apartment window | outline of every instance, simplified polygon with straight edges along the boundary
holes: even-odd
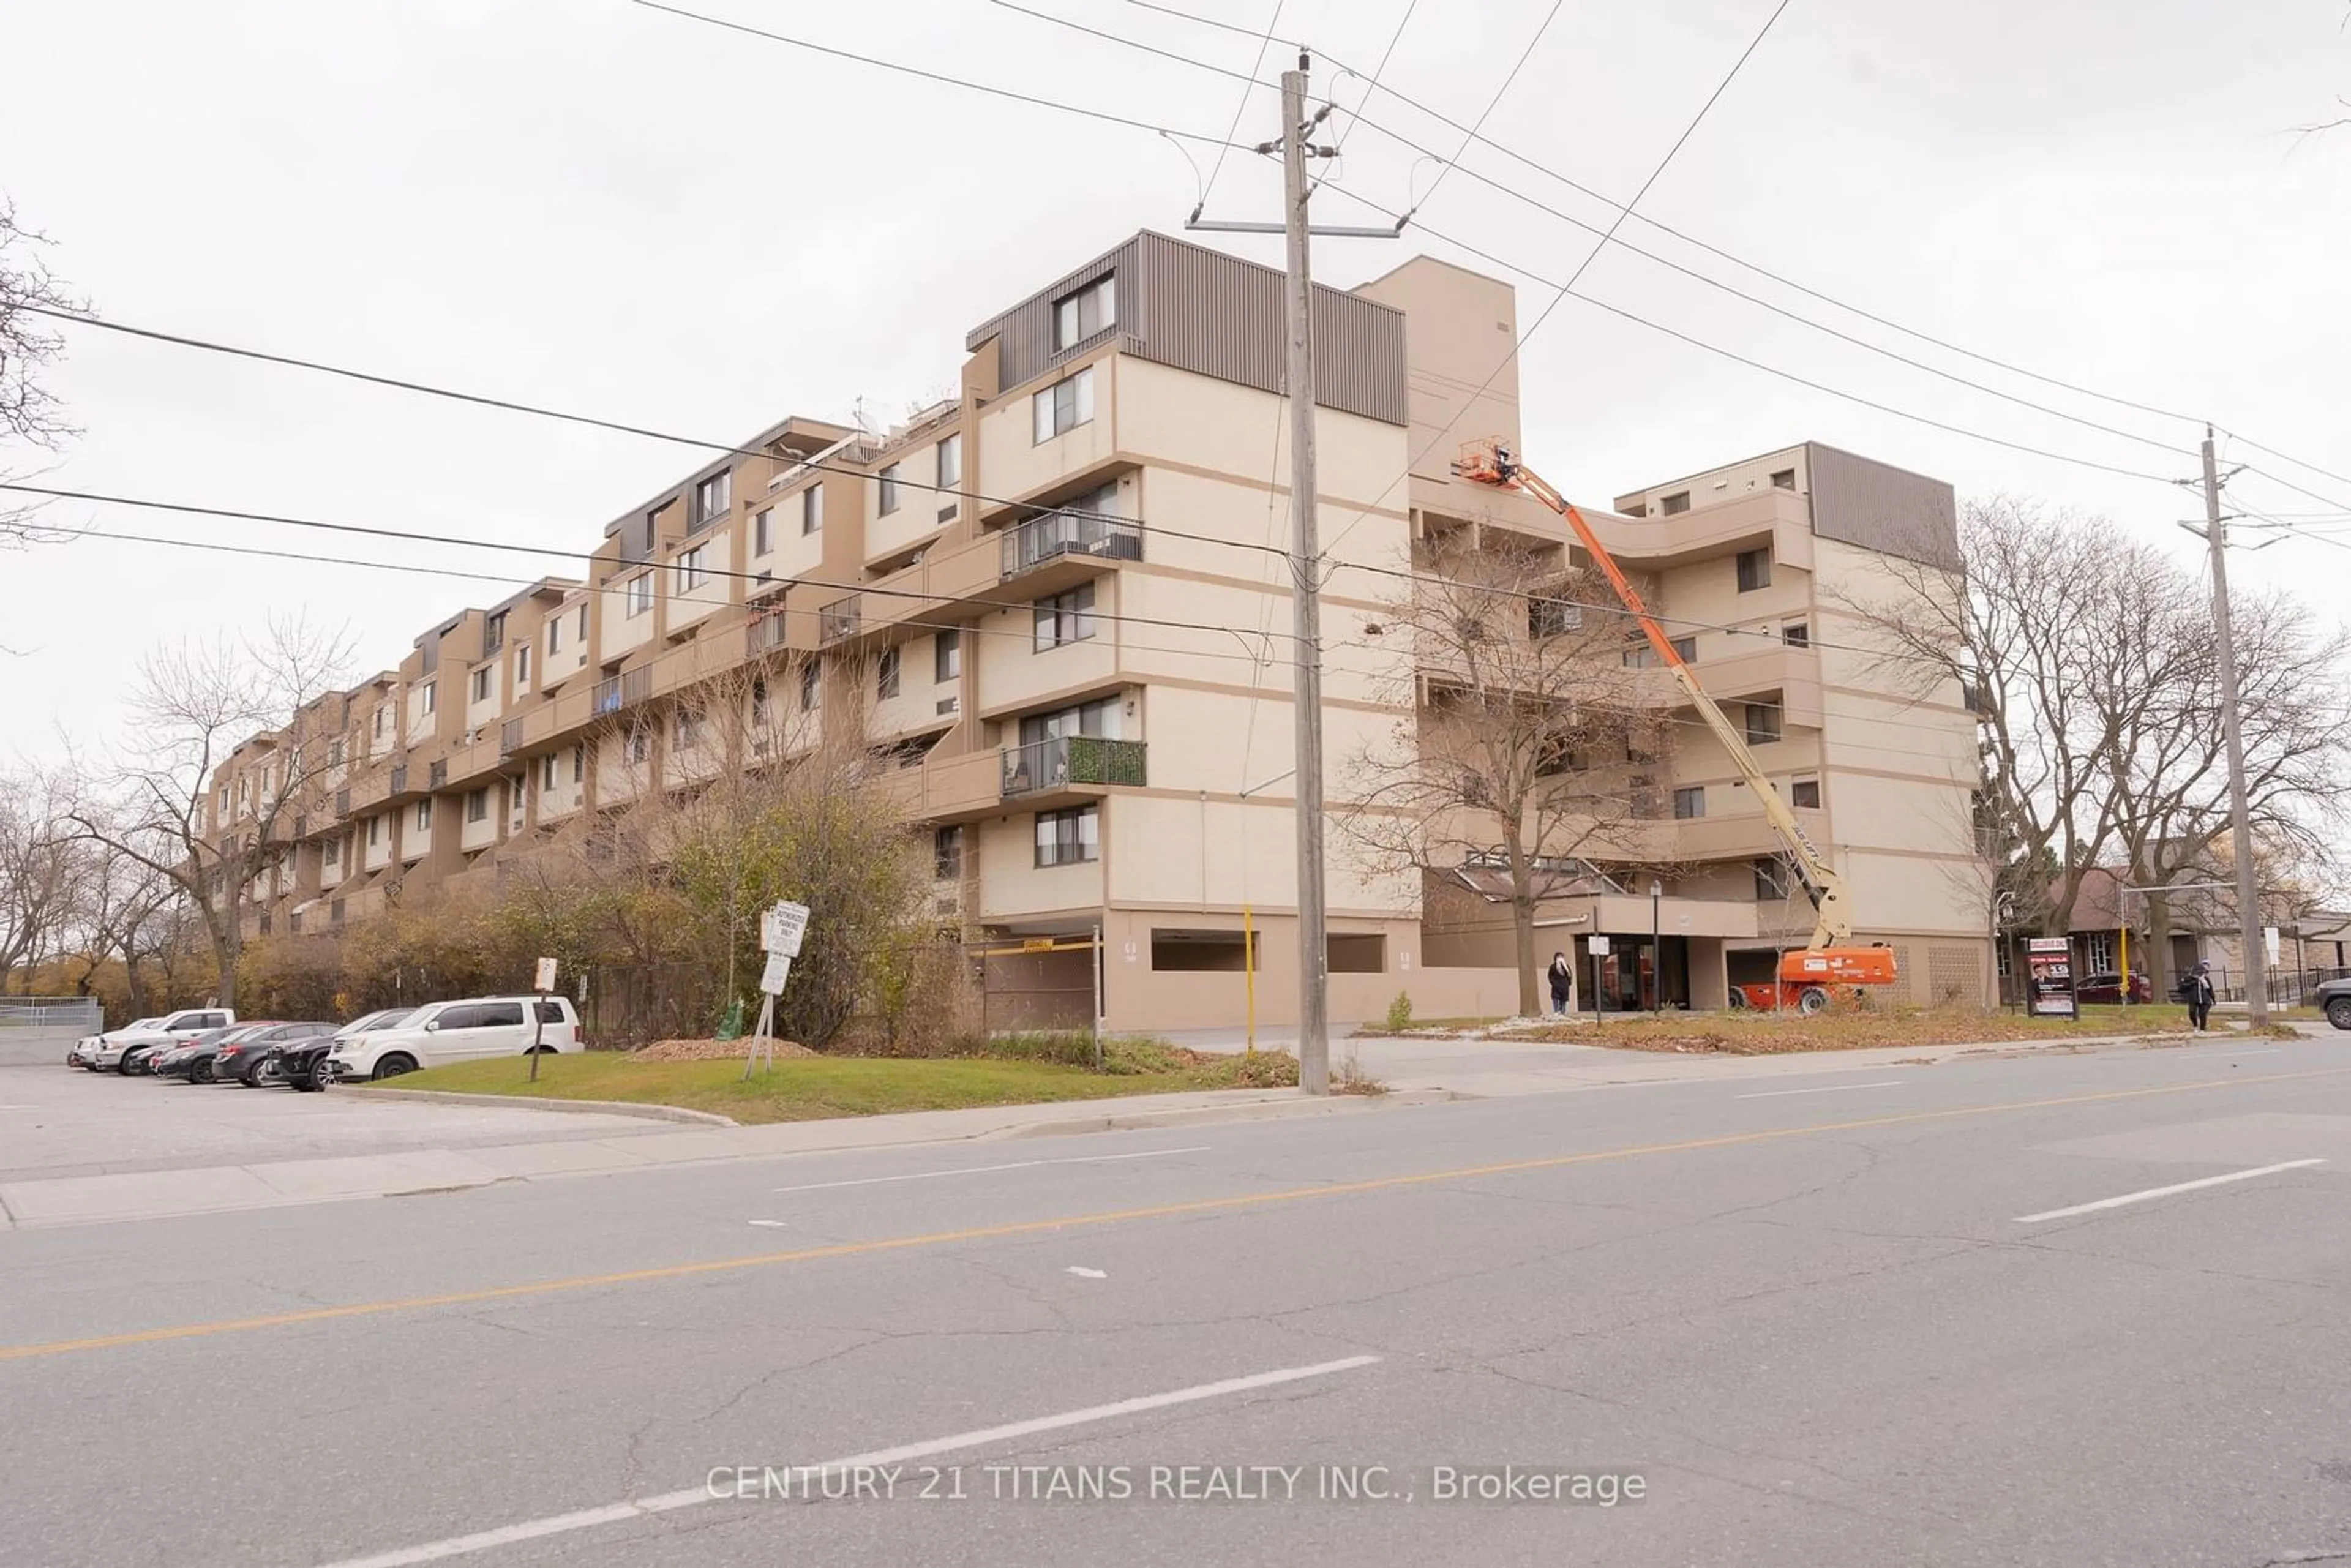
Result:
[[[372,734],[375,738],[381,739],[385,737],[389,716],[389,708],[380,706],[374,712],[372,717]]]
[[[549,621],[548,624],[548,648],[551,656],[560,652],[563,644],[563,621],[559,616]]]
[[[1795,472],[1792,468],[1775,472],[1771,475],[1771,483],[1773,487],[1792,491],[1795,489]]]
[[[1821,783],[1818,779],[1799,779],[1792,780],[1791,788],[1792,805],[1801,808],[1819,808],[1822,803]]]
[[[437,683],[429,682],[420,686],[421,701],[421,711],[426,715],[433,715],[437,709]]]
[[[570,753],[572,763],[572,780],[575,784],[584,781],[584,768],[586,750],[585,747],[574,747]]]
[[[941,880],[957,879],[962,875],[965,830],[960,823],[939,828],[935,831],[935,876]]]
[[[1783,624],[1782,631],[1783,644],[1795,647],[1808,647],[1810,643],[1808,623],[1804,622],[1793,622]]]
[[[1687,513],[1690,508],[1690,497],[1688,492],[1681,492],[1661,497],[1659,505],[1660,515],[1670,516]]]
[[[1698,655],[1698,640],[1694,634],[1672,639],[1670,644],[1677,655],[1686,664],[1696,662]]]
[[[1053,348],[1058,351],[1076,346],[1117,324],[1115,274],[1111,274],[1054,302]]]
[[[959,630],[949,629],[937,632],[935,639],[935,683],[943,683],[959,679],[961,668],[961,644]]]
[[[631,765],[644,765],[650,758],[650,730],[641,725],[631,730],[627,737],[625,756]]]
[[[470,678],[471,682],[470,701],[476,703],[486,701],[490,696],[492,668],[486,665],[473,672]]]
[[[516,680],[518,685],[527,685],[530,680],[533,651],[528,643],[517,647],[516,657]]]
[[[820,484],[813,484],[801,493],[802,511],[801,524],[803,537],[822,530],[824,517],[823,489]]]
[[[893,463],[880,470],[878,477],[878,515],[888,515],[897,510],[900,504],[900,464]]]
[[[1769,549],[1759,549],[1740,552],[1737,558],[1737,586],[1740,592],[1752,591],[1769,587],[1771,581],[1771,557]]]
[[[590,611],[588,604],[584,603],[579,608],[578,618],[578,639],[584,645],[588,637]]]
[[[695,523],[697,527],[706,525],[731,510],[731,470],[714,475],[699,482],[695,487]]]
[[[345,743],[340,737],[329,740],[328,760],[329,767],[339,767],[343,764],[345,758]]]
[[[1703,818],[1706,814],[1706,799],[1704,787],[1687,787],[1675,789],[1673,802],[1673,816],[1678,820],[1690,820]]]
[[[892,647],[883,651],[877,661],[877,700],[885,700],[898,696],[901,685],[902,653],[898,647]]]
[[[1035,832],[1035,866],[1041,868],[1099,860],[1099,807],[1089,805],[1037,814]]]
[[[704,732],[705,716],[697,709],[686,708],[680,710],[676,716],[676,744],[682,749],[694,747],[699,745]]]
[[[1072,428],[1091,422],[1094,416],[1094,394],[1093,370],[1090,367],[1036,392],[1032,399],[1033,442],[1040,444]]]
[[[419,832],[429,831],[432,824],[432,800],[428,798],[417,801],[415,818],[415,828]]]
[[[652,572],[641,572],[630,580],[625,588],[625,616],[633,619],[650,611],[653,601],[653,587]]]
[[[465,798],[465,820],[469,824],[486,821],[489,815],[489,790],[486,786],[470,791]]]
[[[1066,736],[1081,736],[1119,739],[1122,698],[1113,696],[1045,714],[1024,716],[1019,723],[1021,745],[1031,746]]]
[[[961,483],[961,435],[957,434],[944,438],[937,444],[936,454],[937,484],[943,489],[954,488]]]
[[[1034,601],[1034,649],[1039,653],[1092,637],[1095,632],[1095,585],[1091,581],[1050,598]]]
[[[770,716],[768,689],[765,678],[755,678],[751,691],[750,710],[751,722],[755,727],[764,727],[769,721]]]
[[[820,660],[812,658],[801,666],[799,674],[799,707],[803,713],[814,713],[820,709],[822,695],[822,667]]]
[[[549,754],[541,758],[539,786],[542,792],[551,792],[558,787],[559,759],[557,755]]]
[[[1788,891],[1786,876],[1782,863],[1774,857],[1758,857],[1752,863],[1755,899],[1759,901],[1774,901],[1785,899]]]
[[[632,559],[641,560],[651,559],[656,549],[659,534],[659,508],[647,512],[643,519],[641,548]]]
[[[1745,737],[1750,744],[1764,744],[1780,740],[1782,736],[1783,713],[1781,705],[1774,703],[1749,703],[1744,705]]]
[[[1582,626],[1582,606],[1563,601],[1532,597],[1528,603],[1529,636],[1534,639],[1542,639],[1561,634]]]
[[[706,580],[704,547],[697,547],[681,554],[675,561],[675,591],[681,594],[692,591]]]
[[[754,517],[753,555],[764,556],[771,552],[772,545],[772,528],[773,507],[760,509]]]
[[[1662,666],[1664,661],[1655,649],[1645,642],[1641,645],[1627,650],[1621,655],[1621,663],[1627,668],[1646,668]],[[1694,634],[1670,640],[1670,645],[1677,655],[1687,664],[1697,661],[1697,639]]]
[[[367,842],[370,848],[377,847],[381,841],[381,831],[382,821],[381,817],[370,817],[367,825]]]

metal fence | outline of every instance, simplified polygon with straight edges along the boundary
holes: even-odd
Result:
[[[0,1030],[84,1034],[99,1032],[103,1025],[101,1003],[93,998],[0,997]]]

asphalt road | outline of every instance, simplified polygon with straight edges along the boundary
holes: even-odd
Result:
[[[681,1564],[796,1562],[2271,1564],[2351,1552],[2351,1038],[2329,1038],[1623,1088],[1305,1120],[760,1160],[333,1206],[0,1235],[0,1563]],[[808,1500],[799,1467],[863,1458],[867,1497]],[[1513,1464],[1515,1498],[1446,1500],[1443,1468],[1486,1476]],[[1615,1505],[1530,1496],[1529,1473],[1621,1498]]]

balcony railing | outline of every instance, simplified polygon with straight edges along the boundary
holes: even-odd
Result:
[[[347,787],[337,790],[334,797],[336,812],[339,819],[347,818],[350,814],[351,801],[351,790]]]
[[[405,763],[390,768],[388,778],[389,792],[392,794],[405,793],[408,788],[409,768]]]
[[[1067,555],[1086,555],[1121,560],[1144,559],[1142,530],[1134,523],[1102,514],[1061,510],[1029,519],[1002,532],[1000,576],[1009,578],[1039,568]]]
[[[1144,743],[1082,736],[1064,736],[1006,747],[1002,755],[1003,776],[1001,794],[1007,798],[1077,784],[1105,786],[1143,786],[1147,782],[1146,748]]]
[[[787,622],[782,614],[772,614],[753,619],[747,627],[747,656],[756,658],[784,644],[787,632]]]
[[[592,689],[590,702],[590,716],[596,717],[605,716],[619,711],[623,703],[620,676],[613,676],[599,681]]]
[[[445,785],[447,779],[448,763],[446,758],[431,762],[428,771],[428,788],[436,790]]]
[[[862,595],[853,594],[820,609],[819,642],[821,647],[856,636],[862,622]]]
[[[653,667],[648,664],[626,671],[620,677],[622,704],[626,706],[643,703],[651,694]]]
[[[505,721],[501,727],[500,747],[500,760],[509,758],[522,747],[525,737],[525,721],[521,717]]]

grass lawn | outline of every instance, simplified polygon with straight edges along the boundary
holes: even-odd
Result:
[[[543,1056],[537,1083],[528,1082],[528,1061],[519,1058],[462,1062],[400,1078],[395,1088],[664,1104],[722,1114],[740,1123],[757,1124],[979,1106],[1045,1103],[1187,1091],[1280,1086],[1297,1082],[1295,1061],[1286,1055],[1259,1052],[1253,1065],[1240,1057],[1208,1057],[1158,1048],[1113,1065],[1133,1069],[1102,1072],[1053,1062],[969,1058],[924,1059],[855,1057],[778,1058],[772,1070],[742,1081],[742,1061],[645,1061],[622,1053],[593,1052]]]
[[[1664,1052],[1755,1054],[2124,1036],[2171,1036],[2189,1033],[2185,1008],[2178,1005],[2086,1006],[2080,1020],[2032,1018],[2012,1012],[1984,1013],[1971,1009],[1902,1009],[1886,1011],[1834,1010],[1808,1019],[1796,1015],[1734,1012],[1705,1015],[1614,1016],[1597,1029],[1589,1024],[1545,1025],[1509,1032],[1511,1039],[1569,1042]],[[2226,1020],[2216,1019],[2216,1033]]]

